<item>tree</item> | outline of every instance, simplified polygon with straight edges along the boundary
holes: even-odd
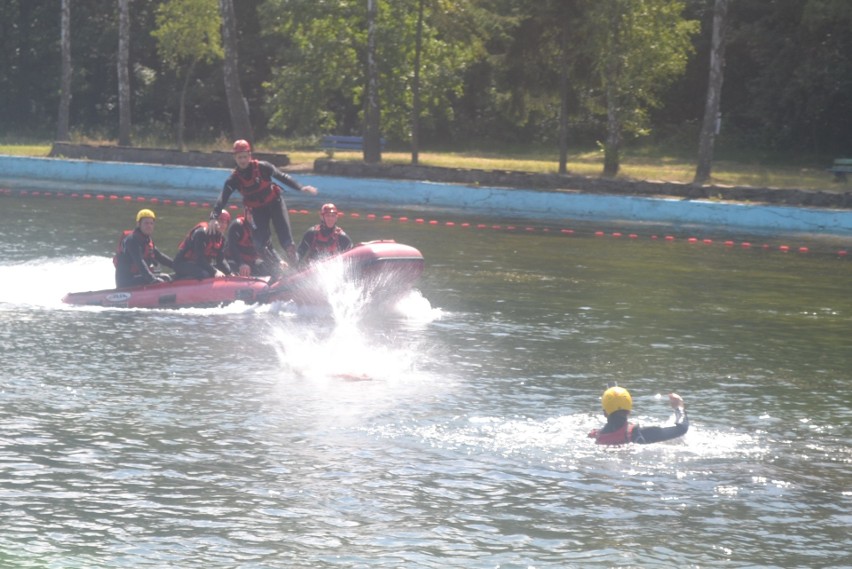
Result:
[[[692,49],[690,38],[698,29],[697,22],[682,19],[684,4],[681,0],[588,0],[584,12],[589,38],[588,47],[592,61],[596,61],[595,72],[599,95],[590,99],[594,109],[606,115],[606,139],[604,145],[604,176],[616,176],[620,166],[620,153],[624,133],[641,134],[647,131],[647,110],[659,104],[658,93],[684,70],[688,56]]]
[[[702,184],[710,179],[713,157],[713,150],[721,101],[721,93],[724,76],[724,70],[725,37],[727,25],[727,14],[728,0],[715,0],[714,6],[712,40],[710,54],[709,76],[705,109],[699,142],[698,159],[694,180],[694,184]]]
[[[62,0],[61,5],[61,64],[60,97],[56,137],[58,141],[65,141],[69,140],[71,89],[72,68],[71,57],[71,0]]]
[[[378,69],[376,59],[376,28],[377,0],[367,0],[367,26],[368,30],[367,53],[366,93],[365,102],[365,121],[363,155],[364,161],[368,163],[381,162],[380,127],[380,113],[378,83]]]
[[[130,146],[131,124],[129,62],[130,22],[129,6],[130,0],[119,0],[119,37],[117,70],[119,102],[119,131],[118,144],[122,146]]]
[[[223,71],[226,97],[234,136],[239,139],[253,140],[253,133],[247,101],[243,95],[240,83],[237,41],[237,33],[236,18],[233,4],[233,0],[219,0],[219,9],[222,20],[222,37],[224,45]]]
[[[158,43],[158,49],[166,65],[184,75],[179,104],[179,117],[177,129],[177,138],[180,149],[185,150],[184,138],[186,94],[194,68],[201,61],[209,62],[223,56],[220,38],[220,20],[216,5],[216,0],[168,0],[158,8],[156,17],[157,27],[152,33]]]

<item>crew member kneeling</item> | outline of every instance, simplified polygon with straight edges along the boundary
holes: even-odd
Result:
[[[642,427],[627,420],[632,408],[632,399],[629,392],[624,388],[616,386],[608,388],[603,394],[602,403],[604,414],[607,418],[607,424],[601,429],[596,429],[591,431],[588,436],[595,439],[597,444],[610,445],[619,445],[628,443],[647,444],[669,440],[679,437],[687,432],[689,425],[683,399],[676,393],[669,393],[669,402],[675,413],[675,425],[666,427],[653,426],[649,427]]]
[[[219,277],[231,274],[231,269],[225,258],[225,236],[231,216],[227,211],[222,211],[219,215],[218,219],[212,218],[207,222],[200,222],[191,230],[179,245],[179,250],[174,260],[174,267],[177,278],[190,278],[201,279],[213,277]]]

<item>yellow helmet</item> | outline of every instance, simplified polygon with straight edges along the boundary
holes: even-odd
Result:
[[[157,219],[153,211],[149,209],[143,209],[138,212],[136,216],[136,220],[137,224],[144,218],[148,218]]]
[[[616,411],[620,410],[624,410],[628,411],[632,410],[632,399],[628,391],[621,387],[615,386],[607,389],[602,396],[602,404],[604,412],[607,416]]]

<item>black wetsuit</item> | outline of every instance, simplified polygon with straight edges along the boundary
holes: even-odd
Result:
[[[116,257],[116,270],[115,275],[116,287],[120,288],[143,285],[170,279],[168,275],[163,275],[155,272],[158,264],[173,268],[173,260],[159,251],[154,245],[151,237],[147,236],[138,227],[123,239]]]
[[[200,279],[214,277],[217,269],[226,274],[231,274],[231,269],[225,257],[224,250],[224,238],[221,233],[208,234],[206,230],[206,223],[201,223],[192,230],[182,243],[179,251],[174,260],[174,267],[177,278],[193,278]]]
[[[340,227],[336,225],[330,228],[325,225],[325,223],[321,223],[312,227],[304,234],[297,251],[299,259],[301,264],[306,264],[321,258],[335,254],[350,249],[353,245],[351,239]]]
[[[252,235],[256,247],[259,252],[270,238],[270,221],[274,227],[279,242],[286,251],[293,243],[288,212],[285,201],[281,195],[280,186],[271,183],[272,178],[281,182],[286,186],[298,191],[302,191],[302,185],[287,174],[281,171],[269,162],[252,160],[246,169],[235,169],[225,183],[219,198],[213,208],[213,213],[216,217],[226,205],[232,193],[238,191],[243,194],[243,204],[251,209],[255,228]],[[257,202],[255,198],[247,196],[247,189],[259,186],[266,188],[270,183],[272,195],[264,192],[258,192]],[[255,180],[255,173],[259,179]]]
[[[623,444],[629,442],[640,444],[648,444],[670,440],[684,435],[689,427],[688,417],[685,409],[675,408],[675,425],[664,427],[657,426],[645,427],[628,423],[629,411],[617,411],[610,414],[607,419],[607,424],[601,429],[590,433],[589,437],[601,439],[624,430],[624,438],[621,440],[603,443],[601,444]]]
[[[253,241],[253,231],[244,217],[238,217],[229,227],[226,242],[226,257],[233,271],[237,272],[242,264],[248,265],[251,269],[252,276],[280,276],[282,272],[281,264],[282,260],[269,239],[259,254]]]

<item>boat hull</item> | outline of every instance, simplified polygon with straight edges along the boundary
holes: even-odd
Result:
[[[288,274],[270,285],[268,278],[250,278],[235,276],[204,279],[179,280],[168,283],[159,283],[137,287],[70,293],[62,299],[66,304],[77,305],[130,308],[173,308],[218,306],[240,301],[247,303],[293,302],[305,306],[323,306],[329,304],[328,287],[324,286],[329,273],[325,265],[334,263],[343,269],[343,278],[358,285],[368,295],[370,304],[383,304],[397,300],[412,288],[421,275],[424,267],[424,258],[416,248],[390,241],[374,241],[360,244],[333,258],[314,264],[303,270]]]

